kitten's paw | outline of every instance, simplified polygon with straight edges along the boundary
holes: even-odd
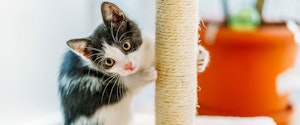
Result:
[[[198,47],[198,51],[197,64],[197,72],[203,72],[206,68],[209,62],[209,57],[210,59],[209,53],[205,48],[199,45]]]
[[[155,81],[157,78],[157,72],[155,68],[154,67],[150,67],[150,68],[142,70],[142,73],[141,71],[143,78],[144,76],[144,79],[145,81],[150,83]]]
[[[88,118],[84,116],[81,116],[75,120],[72,124],[73,125],[96,125],[96,122],[98,121],[93,121],[93,119]]]

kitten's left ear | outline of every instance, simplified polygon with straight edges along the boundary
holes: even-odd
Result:
[[[89,52],[88,47],[91,43],[92,42],[88,39],[71,39],[73,40],[69,40],[67,43],[67,44],[70,48],[72,51],[81,56],[87,59],[90,54],[90,50]]]
[[[103,2],[101,6],[102,16],[103,16],[103,20],[106,25],[107,26],[115,28],[119,28],[120,26],[121,25],[125,23],[126,21],[126,17],[123,11],[116,6],[115,4],[108,2]]]

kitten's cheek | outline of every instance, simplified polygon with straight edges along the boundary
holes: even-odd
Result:
[[[133,70],[134,68],[133,72],[135,72],[139,69],[139,65],[138,64],[140,62],[137,63],[134,65],[133,66]]]

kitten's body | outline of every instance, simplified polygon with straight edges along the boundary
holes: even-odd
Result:
[[[65,125],[129,125],[131,118],[131,105],[133,96],[148,84],[156,80],[157,75],[154,66],[154,42],[147,38],[143,38],[139,29],[134,22],[125,17],[123,11],[113,4],[108,2],[104,2],[101,7],[103,19],[104,23],[99,25],[91,36],[87,38],[69,40],[67,43],[71,50],[66,53],[62,64],[58,81],[59,83],[59,89],[65,122]],[[198,47],[199,51],[198,62],[198,70],[203,71],[208,62],[208,52],[201,47]]]
[[[61,67],[59,78],[59,89],[63,111],[65,119],[65,125],[126,125],[129,123],[131,114],[130,108],[133,95],[145,86],[156,79],[156,72],[153,67],[154,59],[154,42],[147,40],[143,40],[139,29],[135,23],[125,17],[124,13],[117,7],[111,3],[105,2],[102,5],[102,11],[104,23],[99,25],[99,26],[90,37],[81,39],[74,39],[67,42],[71,50],[67,52]],[[112,63],[112,62],[106,60],[111,59],[113,62],[112,66],[105,63]]]
[[[64,113],[70,113],[69,115],[65,114],[65,121],[70,121],[65,124],[82,125],[126,125],[130,122],[131,116],[131,105],[133,96],[141,90],[142,88],[156,79],[156,73],[153,67],[154,55],[154,43],[148,40],[144,40],[141,50],[142,55],[148,55],[146,56],[142,56],[141,69],[135,73],[125,77],[121,75],[119,79],[124,83],[115,83],[118,82],[114,79],[111,79],[103,73],[95,70],[89,67],[89,64],[87,64],[77,55],[74,52],[70,51],[67,52],[65,61],[62,66],[62,71],[68,71],[65,73],[62,72],[59,79],[61,95],[63,106],[69,105],[77,111],[69,111],[68,107],[64,107]],[[111,83],[107,85],[100,82],[109,82],[110,80]],[[79,75],[77,76],[67,76],[74,73]],[[76,80],[81,82],[76,82]],[[82,81],[86,80],[86,82]]]

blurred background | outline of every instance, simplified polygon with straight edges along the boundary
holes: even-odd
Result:
[[[66,41],[73,38],[85,37],[91,34],[98,24],[102,22],[100,10],[100,6],[101,0],[42,0],[0,0],[0,26],[1,44],[0,55],[1,59],[0,64],[0,112],[0,124],[11,125],[43,125],[41,124],[57,125],[61,124],[59,100],[57,85],[57,79],[59,68],[64,52],[67,50]],[[290,21],[292,31],[288,30],[291,35],[295,34],[299,35],[300,9],[300,1],[294,0],[265,0],[261,10],[257,9],[257,0],[199,0],[199,15],[206,26],[202,30],[209,32],[204,34],[208,40],[203,40],[204,42],[216,39],[220,27],[225,27],[235,32],[255,32],[261,27],[265,25],[280,26],[286,27],[286,22]],[[118,0],[107,0],[115,3],[124,10],[128,17],[137,22],[143,32],[150,35],[154,38],[155,24],[155,0],[128,0],[124,1]],[[279,75],[281,83],[291,83],[282,87],[292,91],[293,103],[300,99],[299,74],[300,70],[294,67],[300,67],[300,61],[294,61],[297,62],[287,68],[292,69],[283,75]],[[154,94],[154,84],[146,88],[137,98],[135,104],[137,110],[153,110]]]

